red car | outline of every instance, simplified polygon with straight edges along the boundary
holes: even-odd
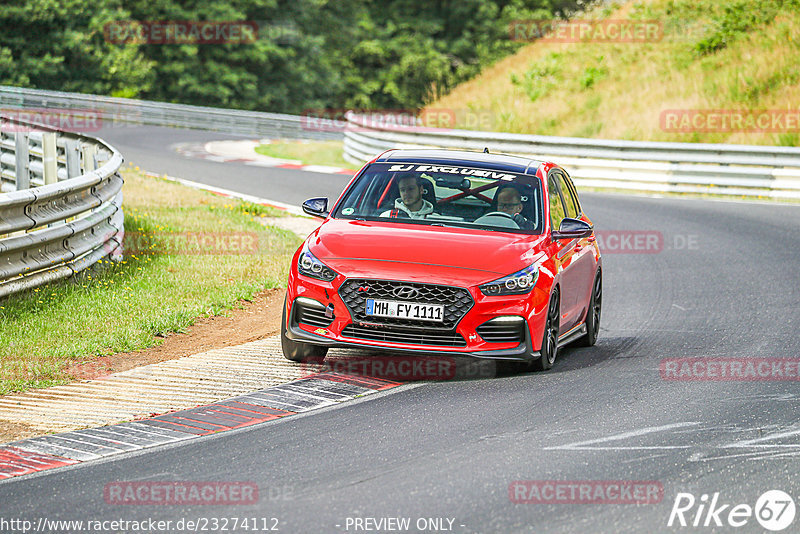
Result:
[[[602,302],[601,259],[591,222],[582,209],[575,189],[567,173],[558,165],[514,156],[474,152],[430,150],[389,150],[362,167],[329,212],[327,198],[313,198],[302,204],[305,212],[325,219],[294,255],[290,270],[281,331],[283,356],[294,361],[323,358],[329,347],[381,348],[388,353],[454,355],[488,358],[538,370],[551,369],[559,348],[572,341],[590,347],[597,340]]]

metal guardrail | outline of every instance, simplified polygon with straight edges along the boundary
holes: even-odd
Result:
[[[374,116],[363,116],[348,112],[344,144],[344,158],[353,163],[362,164],[386,149],[431,147],[482,150],[487,147],[492,151],[521,155],[537,159],[555,161],[565,167],[579,186],[663,192],[698,193],[779,198],[800,198],[800,148],[788,147],[710,144],[619,141],[416,127],[393,126],[391,120],[376,120]]]
[[[342,132],[328,131],[308,124],[308,117],[282,114],[197,106],[72,93],[5,86],[0,86],[0,108],[45,110],[49,109],[76,110],[96,114],[103,126],[117,123],[180,127],[247,135],[296,139],[341,140]]]
[[[78,273],[106,257],[121,261],[124,217],[122,209],[122,177],[117,173],[124,159],[117,150],[98,139],[64,132],[0,115],[0,257],[0,298],[11,294]]]

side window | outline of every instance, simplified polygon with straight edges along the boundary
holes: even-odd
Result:
[[[556,231],[560,226],[561,221],[565,216],[565,212],[558,186],[556,175],[552,172],[548,178],[548,193],[550,208],[550,216],[551,228]]]
[[[564,199],[567,217],[573,218],[577,218],[580,212],[576,198],[576,197],[572,189],[567,182],[567,178],[562,174],[558,173],[560,188]]]
[[[576,188],[570,177],[565,173],[565,182],[571,198],[576,208],[577,216],[580,216],[582,212],[581,204],[580,203]]]

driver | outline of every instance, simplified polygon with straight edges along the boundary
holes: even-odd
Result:
[[[426,181],[421,176],[414,174],[404,174],[398,176],[398,183],[400,198],[396,199],[394,209],[387,210],[380,215],[382,217],[397,217],[400,211],[405,212],[411,219],[423,219],[433,213],[433,205],[428,201],[423,198],[423,185]]]
[[[501,212],[506,213],[512,217],[519,227],[523,230],[535,230],[535,225],[521,214],[523,206],[519,190],[511,186],[504,186],[499,190],[496,197],[497,201],[497,209]]]

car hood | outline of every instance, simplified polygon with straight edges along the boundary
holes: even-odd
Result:
[[[517,271],[531,264],[541,256],[539,249],[544,240],[544,236],[494,232],[448,227],[433,227],[421,225],[335,219],[327,219],[307,240],[312,253],[334,270],[348,277],[390,278],[425,282],[446,280],[461,285],[477,285]]]

